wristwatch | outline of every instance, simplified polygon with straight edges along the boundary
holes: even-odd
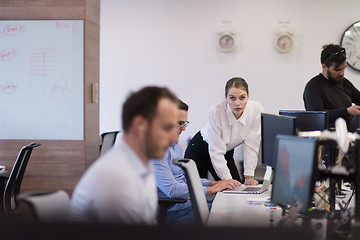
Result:
[[[253,179],[254,177],[255,176],[251,176],[245,175],[245,179]]]

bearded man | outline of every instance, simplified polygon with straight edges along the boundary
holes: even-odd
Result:
[[[303,93],[303,99],[306,111],[328,111],[329,117],[329,127],[334,127],[336,119],[340,117],[345,119],[348,128],[353,117],[360,114],[360,92],[349,80],[344,77],[345,68],[347,67],[346,58],[346,53],[345,49],[338,45],[332,44],[323,46],[320,61],[321,59],[322,72],[313,78],[307,83]]]

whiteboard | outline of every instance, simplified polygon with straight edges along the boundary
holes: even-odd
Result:
[[[83,140],[84,118],[83,86],[84,80],[84,70],[83,63],[84,59],[83,20],[30,20],[28,21],[0,21],[0,139],[38,139],[61,140]]]

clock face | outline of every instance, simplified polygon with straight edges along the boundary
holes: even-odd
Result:
[[[284,35],[280,36],[277,40],[277,44],[278,48],[282,50],[284,52],[288,52],[292,47],[292,43],[293,45],[292,39],[287,35]]]
[[[290,52],[293,48],[293,40],[291,36],[287,34],[280,34],[275,40],[275,46],[278,51],[282,53],[286,53]]]
[[[346,49],[347,61],[348,65],[353,68],[359,71],[360,71],[360,21],[351,25],[344,33],[341,40],[341,46],[345,48]]]
[[[219,37],[219,43],[218,41],[219,46],[222,51],[229,52],[233,50],[234,50],[235,46],[235,40],[233,36],[229,34],[224,34]]]

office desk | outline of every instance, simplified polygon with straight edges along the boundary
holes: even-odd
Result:
[[[248,198],[265,198],[271,196],[271,186],[267,191],[261,194],[232,194],[220,192],[215,196],[210,213],[207,226],[226,227],[260,227],[267,228],[271,226],[271,225],[276,227],[282,218],[282,209],[275,210],[271,210],[263,205],[250,205],[246,202]],[[348,202],[352,192],[349,187],[344,186],[343,189],[346,194],[345,199],[337,198],[341,202]],[[355,200],[353,197],[350,202],[349,207],[353,210]],[[271,223],[271,218],[274,221]],[[336,209],[340,209],[337,206]]]
[[[270,227],[271,224],[270,220],[273,219],[273,225],[277,224],[280,220],[282,216],[282,209],[275,210],[271,210],[262,204],[258,205],[251,205],[247,203],[247,198],[266,198],[271,196],[271,186],[268,190],[261,194],[239,194],[225,193],[221,192],[217,193],[213,202],[210,214],[207,225],[210,226],[232,226],[255,227]]]

